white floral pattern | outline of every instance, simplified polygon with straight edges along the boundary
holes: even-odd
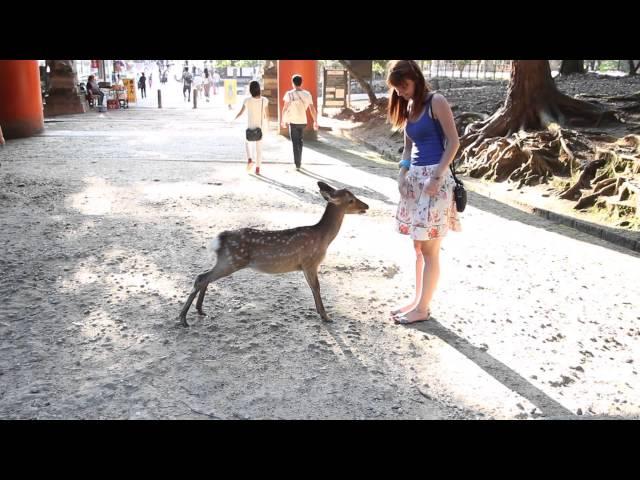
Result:
[[[444,237],[449,230],[456,231],[461,231],[461,225],[454,198],[453,191],[455,184],[452,174],[448,171],[436,196],[430,196],[425,193],[424,188],[429,179],[433,174],[438,166],[433,164],[428,166],[412,166],[407,175],[404,192],[402,192],[396,215],[396,228],[399,233],[409,235],[413,240],[424,241]]]

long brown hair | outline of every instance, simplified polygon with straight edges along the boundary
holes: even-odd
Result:
[[[404,126],[409,117],[408,106],[408,101],[396,93],[394,87],[403,85],[407,80],[411,80],[415,82],[415,89],[413,98],[412,115],[419,115],[426,102],[430,87],[426,81],[417,63],[413,60],[395,60],[390,63],[387,76],[387,84],[389,88],[388,117],[394,129],[397,129]]]

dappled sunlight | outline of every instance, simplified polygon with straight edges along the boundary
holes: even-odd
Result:
[[[87,177],[84,180],[87,185],[85,190],[70,196],[69,200],[72,208],[77,210],[86,215],[104,215],[113,213],[113,207],[120,195],[121,188],[115,187],[109,184],[105,179],[97,177]]]
[[[246,167],[245,142],[246,117],[231,122],[240,105],[229,111],[219,93],[213,105],[184,102],[179,84],[163,91],[163,108],[158,110],[155,95],[128,110],[65,116],[49,122],[45,134],[8,145],[16,157],[7,163],[6,227],[2,230],[8,253],[4,268],[6,322],[2,326],[6,341],[1,376],[9,387],[1,403],[5,416],[64,418],[534,418],[581,415],[640,415],[640,387],[635,356],[640,332],[637,305],[640,257],[590,242],[581,233],[501,203],[499,199],[469,192],[469,204],[461,217],[463,233],[449,233],[442,244],[439,282],[430,305],[433,321],[404,326],[393,323],[389,311],[409,303],[415,294],[415,253],[410,236],[397,234],[395,216],[400,196],[396,179],[401,136],[392,137],[387,125],[370,125],[368,144],[388,150],[385,155],[323,129],[315,141],[305,142],[301,170],[295,168],[290,140],[278,134],[277,121],[266,130],[260,176]],[[364,214],[346,215],[318,268],[321,297],[331,322],[322,322],[303,272],[271,275],[247,268],[211,282],[199,314],[195,297],[187,316],[191,328],[179,327],[177,318],[198,274],[214,266],[206,244],[225,229],[283,230],[318,224],[327,206],[317,182],[348,190],[370,206]],[[514,192],[524,205],[525,195]]]
[[[131,217],[135,216],[143,218],[156,217],[158,212],[149,209],[148,203],[157,204],[165,206],[171,201],[172,213],[177,216],[183,216],[188,215],[193,206],[190,200],[211,197],[212,203],[219,190],[213,185],[204,184],[200,182],[135,182],[129,187],[116,186],[104,178],[96,177],[87,177],[83,180],[86,184],[85,189],[69,197],[68,202],[71,207],[86,215],[118,215],[125,214]]]
[[[195,199],[209,197],[220,191],[209,185],[198,182],[189,181],[187,182],[155,182],[151,183],[145,182],[138,182],[133,184],[134,190],[140,193],[146,200],[154,202],[171,199],[176,200],[187,198],[188,199]]]
[[[97,285],[110,295],[112,301],[122,302],[132,297],[142,295],[147,296],[154,295],[170,300],[183,295],[184,287],[184,279],[182,275],[166,273],[148,257],[136,251],[121,249],[111,249],[104,253],[105,260],[99,263],[94,261],[91,265],[79,267],[72,276],[62,282],[62,287],[69,291],[76,292],[79,286],[84,286],[93,284]]]
[[[114,320],[107,310],[103,309],[94,309],[89,314],[84,317],[83,321],[74,322],[74,325],[80,327],[80,332],[84,337],[95,338],[99,337],[105,329],[114,329],[118,327],[119,323]],[[112,336],[112,340],[119,341],[119,336]]]

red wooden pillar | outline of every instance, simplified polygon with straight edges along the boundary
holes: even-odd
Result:
[[[25,137],[39,133],[44,130],[44,119],[38,60],[0,60],[0,125],[6,139]]]

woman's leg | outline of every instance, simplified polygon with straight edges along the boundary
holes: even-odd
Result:
[[[262,155],[262,140],[259,140],[255,142],[256,156],[256,173],[259,173],[260,165],[261,167]]]
[[[428,319],[430,315],[430,311],[429,306],[437,286],[440,274],[439,254],[442,238],[435,239],[421,242],[421,248],[425,264],[424,268],[422,284],[422,291],[418,303],[414,309],[406,313],[402,318],[408,323]]]
[[[411,310],[413,310],[418,303],[422,292],[423,276],[424,266],[425,264],[421,246],[422,242],[414,240],[413,244],[416,257],[415,268],[415,295],[413,300],[409,303],[403,306],[394,308],[391,313],[392,315],[403,314]]]
[[[247,163],[250,164],[251,162],[251,149],[249,143],[251,143],[247,140],[244,141],[244,146],[247,153]]]

